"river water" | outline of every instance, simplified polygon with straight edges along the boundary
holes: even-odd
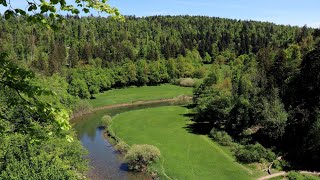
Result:
[[[162,102],[160,103],[156,103],[144,105],[139,105],[127,107],[123,107],[96,111],[90,114],[85,115],[76,118],[71,121],[74,127],[77,132],[78,138],[82,144],[89,152],[88,156],[90,168],[89,172],[88,177],[95,180],[105,179],[116,180],[149,180],[152,178],[144,174],[139,173],[135,173],[129,172],[127,166],[124,162],[121,156],[117,153],[113,147],[103,135],[104,129],[99,127],[99,123],[101,118],[105,115],[113,116],[120,113],[133,110],[156,107],[165,106],[171,105],[167,102]]]

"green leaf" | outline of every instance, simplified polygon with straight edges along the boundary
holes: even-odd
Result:
[[[14,12],[11,10],[6,10],[4,14],[5,19],[7,20],[14,15]]]
[[[26,15],[26,12],[24,10],[20,9],[15,9],[15,12],[20,14],[24,16]]]
[[[87,8],[83,8],[83,10],[85,13],[89,13],[91,11]]]
[[[71,10],[72,14],[79,14],[81,12],[77,9],[73,9]]]
[[[59,3],[59,0],[51,0],[51,2],[50,0],[51,4],[53,4],[54,5]]]
[[[0,4],[1,4],[6,7],[7,7],[7,3],[6,0],[0,0]]]
[[[38,10],[37,9],[37,5],[33,3],[30,3],[30,5],[28,9],[28,11]]]

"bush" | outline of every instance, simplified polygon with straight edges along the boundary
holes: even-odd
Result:
[[[195,85],[195,81],[191,78],[181,78],[177,80],[177,84],[184,87],[194,87]]]
[[[133,145],[126,154],[125,159],[128,164],[129,169],[133,171],[145,171],[148,165],[158,160],[160,156],[160,150],[156,147],[152,145]]]
[[[174,99],[174,100],[170,102],[170,104],[175,105],[180,105],[187,104],[192,102],[192,98],[188,96],[185,95],[181,95],[175,98]]]
[[[319,178],[315,176],[310,175],[302,174],[298,172],[292,171],[290,171],[287,176],[288,180],[319,180]]]
[[[121,153],[126,153],[129,149],[130,148],[129,145],[128,145],[124,142],[123,141],[119,141],[115,146],[115,149],[119,151]]]
[[[89,112],[93,109],[92,105],[86,100],[79,100],[74,106],[73,108],[72,106],[72,112],[73,116],[81,115]]]
[[[246,163],[261,162],[262,162],[265,160],[269,161],[269,162],[273,161],[276,157],[275,153],[274,153],[269,149],[264,148],[261,144],[257,143],[258,144],[250,145],[239,146],[235,152],[235,155],[238,161]]]
[[[210,137],[212,137],[214,141],[215,141],[221,145],[224,146],[232,146],[233,144],[233,140],[231,136],[229,134],[224,131],[218,131],[217,129],[213,128],[210,132]]]
[[[174,83],[176,85],[182,86],[185,87],[194,87],[202,82],[200,81],[202,80],[197,79],[187,78],[179,78],[181,79],[177,79]]]
[[[280,160],[275,160],[273,166],[273,168],[278,170],[281,171],[285,170],[290,169],[290,163],[282,159]]]
[[[102,117],[100,121],[100,126],[106,127],[110,125],[112,121],[112,118],[108,115],[106,115]]]
[[[196,78],[200,79],[205,77],[206,75],[206,71],[205,67],[201,67],[197,69],[196,69],[193,74],[193,77]]]
[[[304,180],[305,179],[302,174],[298,173],[300,172],[290,171],[287,176],[288,179],[291,180]]]

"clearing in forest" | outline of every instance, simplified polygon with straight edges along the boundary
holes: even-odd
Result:
[[[188,87],[182,87],[174,85],[168,84],[162,84],[164,85],[154,86],[131,87],[127,88],[110,90],[100,94],[95,95],[96,99],[90,100],[90,102],[94,108],[109,105],[125,103],[129,103],[138,101],[155,100],[163,99],[172,98],[176,97],[180,95],[192,95],[192,88]]]
[[[250,179],[254,179],[255,175],[248,169],[235,161],[230,152],[216,143],[206,136],[192,133],[189,125],[193,123],[186,115],[190,111],[186,108],[177,106],[164,106],[164,107],[144,109],[126,112],[115,116],[111,125],[109,128],[115,135],[130,145],[137,144],[149,144],[157,146],[161,152],[161,159],[154,167],[164,179]]]

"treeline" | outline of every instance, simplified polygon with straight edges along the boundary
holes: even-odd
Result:
[[[110,18],[88,17],[82,18],[68,16],[65,25],[59,31],[55,32],[47,29],[41,28],[36,25],[29,25],[23,18],[15,18],[7,21],[3,20],[0,21],[0,50],[9,54],[9,58],[17,62],[49,75],[59,72],[66,66],[71,68],[89,64],[94,61],[99,61],[97,64],[103,68],[115,63],[122,63],[129,59],[135,62],[141,59],[151,60],[155,60],[175,58],[179,55],[186,56],[188,50],[197,50],[205,63],[210,63],[214,60],[223,52],[231,52],[237,56],[243,54],[256,53],[261,49],[269,46],[282,48],[286,48],[289,44],[302,42],[307,46],[312,37],[315,32],[314,29],[277,25],[270,23],[250,21],[242,21],[219,18],[215,18],[199,16],[195,17],[191,16],[158,16],[139,18],[132,16],[126,17],[126,21],[122,23]]]
[[[154,85],[172,82],[174,79],[187,77],[202,78],[206,75],[206,70],[202,65],[202,59],[198,52],[194,50],[195,51],[188,51],[184,58],[181,54],[175,59],[171,58],[168,60],[163,60],[165,59],[155,61],[139,60],[135,62],[128,60],[120,65],[114,65],[108,68],[102,68],[94,63],[87,66],[72,69],[68,71],[67,80],[69,84],[68,92],[83,99],[89,98],[93,98],[93,95],[113,88],[128,86],[133,86]]]
[[[249,162],[260,161],[260,157],[265,158],[270,161],[270,153],[261,146],[252,144],[260,143],[264,146],[273,149],[285,159],[289,161],[294,168],[319,168],[318,163],[320,160],[320,129],[319,108],[320,88],[319,83],[320,73],[320,43],[309,47],[310,50],[304,55],[303,48],[297,44],[293,44],[285,49],[280,49],[276,47],[261,48],[256,55],[242,55],[222,61],[215,61],[211,69],[211,73],[204,81],[201,85],[197,87],[194,93],[194,102],[196,106],[196,113],[195,120],[199,122],[207,122],[207,128],[213,128],[211,133],[216,136],[214,131],[221,131],[224,136],[224,139],[230,139],[222,132],[227,132],[235,141],[241,144],[237,149],[236,154],[238,159],[244,162]]]

